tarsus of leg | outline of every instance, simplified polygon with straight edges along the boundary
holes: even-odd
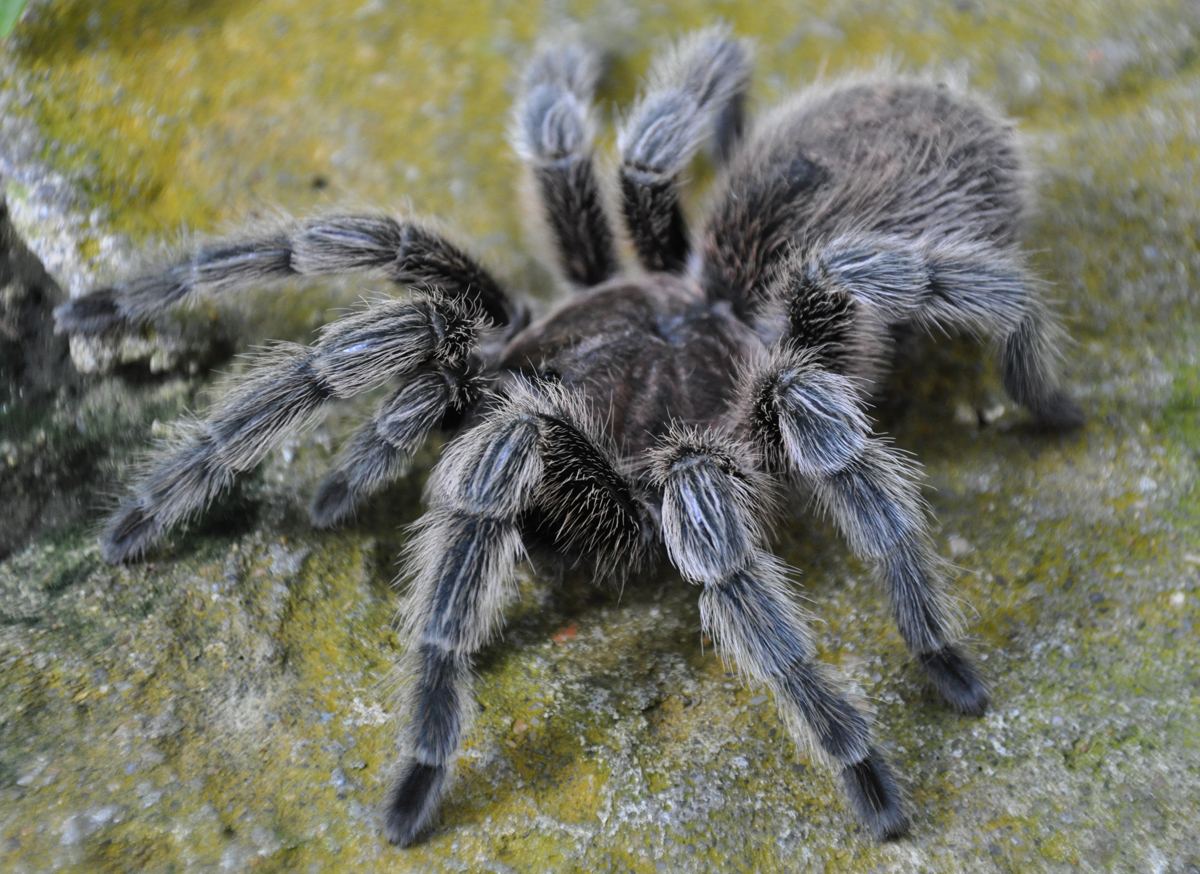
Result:
[[[366,391],[394,377],[411,373],[430,360],[455,363],[464,360],[480,329],[479,319],[459,303],[427,295],[411,302],[385,301],[328,325],[312,347],[281,345],[267,351],[205,418],[183,426],[177,436],[152,460],[134,486],[133,492],[107,524],[102,540],[103,554],[112,563],[139,556],[164,532],[206,504],[241,473],[255,467],[270,449],[308,420],[322,403],[334,397],[349,397]]]
[[[57,331],[87,335],[128,328],[142,323],[190,297],[220,294],[304,276],[326,275],[365,270],[379,272],[394,281],[421,291],[440,291],[477,309],[482,317],[496,325],[508,324],[512,308],[501,285],[466,252],[426,225],[381,214],[369,215],[331,214],[283,225],[268,232],[216,241],[199,248],[174,264],[90,293],[56,308]]]
[[[900,792],[884,759],[871,747],[868,723],[861,713],[832,687],[814,660],[814,648],[802,612],[788,592],[783,566],[763,549],[759,506],[769,489],[762,477],[741,467],[735,459],[747,457],[746,448],[718,435],[675,429],[655,453],[653,475],[663,493],[662,528],[668,555],[687,580],[705,587],[700,599],[702,626],[744,674],[772,689],[778,707],[796,742],[808,743],[837,765],[857,813],[880,839],[892,839],[907,832],[908,822]]]
[[[732,39],[728,27],[718,26],[689,35],[655,58],[648,73],[646,89],[618,130],[618,146],[624,166],[659,175],[673,176],[683,168],[708,135],[717,115],[747,88],[751,72],[751,59],[748,44]]]

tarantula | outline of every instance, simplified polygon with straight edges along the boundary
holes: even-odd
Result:
[[[750,48],[717,27],[685,38],[653,60],[646,89],[620,125],[615,185],[596,169],[593,98],[600,70],[596,54],[578,46],[545,47],[531,61],[513,117],[511,141],[522,160],[540,244],[572,294],[536,322],[487,269],[427,225],[384,215],[333,214],[204,247],[165,269],[90,293],[57,310],[59,330],[84,336],[129,329],[190,296],[308,275],[372,269],[413,290],[410,298],[380,300],[327,326],[313,346],[281,348],[258,365],[151,465],[106,525],[102,553],[111,563],[134,559],[247,470],[328,399],[348,397],[398,378],[400,383],[343,450],[311,506],[316,526],[335,526],[395,477],[434,428],[456,432],[428,481],[428,511],[411,534],[403,618],[411,670],[403,755],[384,813],[384,833],[393,844],[410,845],[429,829],[471,709],[471,657],[498,631],[522,554],[546,552],[610,576],[644,565],[660,546],[685,579],[700,586],[701,626],[745,675],[770,689],[794,739],[809,741],[839,769],[852,807],[880,840],[905,835],[909,824],[896,778],[871,740],[867,720],[814,662],[814,643],[766,535],[776,484],[805,491],[831,516],[854,553],[875,565],[902,637],[945,702],[956,712],[980,716],[989,704],[985,683],[956,640],[913,464],[872,431],[866,400],[897,325],[965,329],[999,341],[1005,389],[1047,429],[1080,425],[1083,416],[1054,376],[1058,329],[1037,295],[1019,247],[1028,194],[1020,144],[1012,124],[982,102],[941,83],[894,75],[860,75],[803,89],[743,131]],[[710,142],[719,173],[697,235],[689,232],[678,185],[692,156]],[[638,267],[621,265],[621,235],[627,233]]]

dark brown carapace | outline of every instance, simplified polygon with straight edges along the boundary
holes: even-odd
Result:
[[[505,346],[498,369],[558,382],[584,397],[623,456],[643,456],[677,423],[712,427],[727,417],[734,403],[740,369],[767,350],[752,329],[734,316],[728,303],[707,301],[697,283],[686,278],[661,273],[631,278],[618,277],[582,293],[551,315],[522,331]]]

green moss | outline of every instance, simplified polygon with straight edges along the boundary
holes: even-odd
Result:
[[[722,16],[760,42],[755,97],[765,104],[804,80],[892,55],[908,67],[958,64],[1021,118],[1041,174],[1041,210],[1029,229],[1035,269],[1051,283],[1077,345],[1066,351],[1066,383],[1082,392],[1092,421],[1082,434],[1054,439],[1030,432],[1010,410],[991,428],[957,424],[956,405],[991,407],[1003,396],[984,347],[969,341],[931,343],[897,369],[881,424],[928,465],[942,550],[953,534],[971,545],[954,559],[966,630],[995,686],[995,711],[982,721],[948,715],[914,669],[864,566],[850,558],[832,526],[799,510],[780,531],[779,553],[802,570],[821,652],[876,710],[877,735],[905,776],[916,819],[913,841],[879,848],[856,831],[830,773],[788,742],[770,701],[743,687],[701,640],[696,592],[667,571],[610,594],[571,578],[558,587],[526,578],[506,632],[478,661],[480,710],[438,832],[404,853],[384,846],[373,819],[395,754],[387,678],[398,651],[389,585],[427,466],[381,499],[349,534],[312,534],[303,520],[304,499],[355,411],[270,462],[239,496],[144,565],[104,567],[84,527],[38,541],[4,563],[5,611],[12,582],[28,609],[0,629],[0,829],[5,865],[37,870],[179,870],[221,865],[259,870],[473,870],[497,862],[517,871],[821,870],[1041,871],[1049,863],[1146,870],[1149,850],[1186,852],[1159,820],[1197,828],[1196,611],[1198,390],[1194,343],[1198,254],[1195,23],[1185,3],[995,4],[679,3],[640,5],[576,2],[566,8],[617,51],[602,102],[628,104],[655,41]],[[19,27],[8,57],[32,100],[23,107],[46,135],[45,160],[74,176],[102,218],[76,244],[81,259],[101,257],[104,234],[171,237],[181,226],[208,231],[277,203],[297,212],[349,200],[449,217],[523,284],[545,285],[520,254],[505,128],[515,70],[536,35],[562,19],[563,11],[474,1],[447,18],[440,3],[348,7],[327,2],[107,3],[45,3]],[[133,450],[195,398],[195,382],[89,388],[82,410],[4,409],[4,449],[24,468],[91,446],[109,491],[127,476]],[[343,297],[291,289],[250,299],[254,336],[305,337]],[[1131,849],[1102,849],[1114,833]]]
[[[462,215],[463,229],[476,234],[517,231],[511,215],[497,228],[476,225],[475,217],[509,214],[506,180],[512,168],[490,157],[503,144],[504,112],[477,112],[478,106],[503,107],[505,77],[479,74],[491,63],[508,67],[495,38],[479,24],[497,19],[494,5],[474,2],[447,20],[438,3],[409,4],[399,18],[376,12],[347,16],[338,4],[314,3],[299,14],[293,3],[50,3],[17,31],[18,58],[36,98],[32,110],[47,139],[47,157],[80,176],[93,205],[109,207],[111,227],[140,236],[173,233],[181,226],[206,229],[244,216],[253,203],[277,203],[302,211],[354,191],[367,192],[379,203],[397,203],[408,194],[424,213],[453,214],[456,195],[472,205]],[[529,39],[528,20],[507,38]],[[436,163],[449,149],[457,158],[453,167]],[[436,28],[437,42],[420,37]]]
[[[47,137],[47,158],[80,175],[95,204],[109,206],[111,226],[137,235],[172,233],[182,225],[203,229],[242,217],[256,201],[303,209],[357,191],[385,204],[409,197],[422,212],[457,216],[465,231],[480,235],[498,231],[515,240],[518,230],[510,205],[512,165],[501,152],[514,50],[534,38],[547,16],[499,2],[473,2],[448,19],[438,3],[410,3],[396,16],[368,6],[348,17],[337,4],[310,1],[301,12],[292,2],[60,2],[43,6],[16,31],[17,54],[36,98],[31,108]],[[606,93],[628,99],[650,50],[650,39],[708,23],[718,14],[759,40],[764,97],[778,96],[782,69],[790,82],[896,55],[911,67],[968,59],[974,81],[985,87],[1006,86],[1016,64],[1071,72],[1056,83],[1063,93],[1040,91],[1019,108],[1035,123],[1054,122],[1083,108],[1120,114],[1145,97],[1145,88],[1165,88],[1160,55],[1123,66],[1113,81],[1093,76],[1105,60],[1112,20],[1123,16],[1138,23],[1130,38],[1149,39],[1174,6],[1049,4],[1038,8],[960,9],[940,5],[886,17],[840,4],[731,6],[719,3],[673,2],[642,15],[638,34],[621,34],[625,48]],[[1187,71],[1194,62],[1195,45],[1175,37],[1173,70]],[[604,14],[595,3],[572,3],[572,13],[585,18]],[[1070,26],[1072,41],[1046,37]],[[598,28],[602,38],[623,27],[616,23]]]
[[[1163,424],[1167,429],[1172,442],[1184,447],[1200,446],[1200,365],[1190,363],[1176,369],[1173,375],[1172,392],[1170,400],[1163,409]]]

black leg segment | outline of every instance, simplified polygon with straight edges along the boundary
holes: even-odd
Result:
[[[809,740],[838,767],[846,780],[847,793],[860,818],[881,839],[893,838],[908,829],[902,797],[885,763],[871,745],[866,717],[825,678],[814,660],[815,651],[802,614],[792,599],[780,563],[761,548],[762,526],[756,516],[762,513],[758,476],[735,463],[749,454],[725,437],[676,430],[656,454],[653,476],[663,491],[662,524],[668,555],[686,578],[705,587],[700,599],[702,623],[721,649],[744,673],[772,689],[779,711],[798,744]]]
[[[447,768],[442,765],[427,765],[411,759],[405,762],[399,778],[390,793],[384,812],[384,834],[391,843],[403,847],[410,846],[427,833],[432,826],[436,816],[441,793],[447,777]]]
[[[871,747],[866,758],[842,768],[842,777],[847,794],[861,819],[869,827],[876,838],[881,841],[895,840],[909,834],[910,824],[902,802],[902,794],[889,766],[878,751]]]
[[[390,841],[406,846],[428,830],[472,709],[470,659],[498,630],[505,606],[513,596],[513,571],[524,550],[520,534],[525,521],[535,512],[564,521],[568,543],[606,567],[638,561],[642,523],[628,485],[615,468],[615,457],[581,403],[562,388],[518,384],[480,423],[450,444],[429,480],[433,506],[415,528],[407,550],[410,587],[402,611],[412,678],[404,707],[411,717],[404,735],[406,756],[385,810],[385,830]],[[582,531],[593,510],[608,534]],[[563,500],[581,500],[584,505],[564,506]]]
[[[451,411],[460,411],[471,405],[479,397],[473,378],[463,369],[434,364],[420,371],[381,403],[371,420],[356,433],[339,455],[334,469],[321,483],[310,509],[310,517],[316,527],[327,528],[342,524],[371,496],[405,474],[412,455],[422,446],[430,432],[436,429]]]
[[[943,592],[941,563],[932,549],[923,504],[917,488],[917,470],[883,441],[872,435],[854,384],[844,377],[825,370],[819,357],[808,350],[783,349],[750,374],[743,395],[752,401],[742,412],[743,426],[759,447],[759,452],[812,489],[817,504],[832,517],[855,553],[874,564],[888,594],[899,632],[947,703],[960,712],[978,714],[987,708],[987,691],[981,677],[953,643],[957,628]]]

